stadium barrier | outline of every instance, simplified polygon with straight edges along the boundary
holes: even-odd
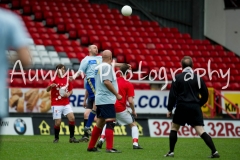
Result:
[[[208,133],[211,137],[216,138],[240,138],[240,121],[228,120],[204,120],[204,124],[205,124],[204,128],[207,134]],[[170,132],[171,124],[172,121],[168,119],[149,119],[148,122],[149,127],[150,137],[169,137]],[[185,126],[180,128],[178,132],[178,137],[183,137],[188,138],[195,137],[199,137],[194,129],[190,126]]]
[[[33,129],[32,118],[26,117],[8,117],[6,118],[2,118],[4,119],[0,120],[0,135],[33,135]]]
[[[54,123],[53,119],[49,116],[48,117],[44,116],[39,116],[37,117],[31,117],[33,118],[25,117],[11,117],[5,118],[0,121],[0,135],[40,135],[45,136],[49,135],[54,136]],[[204,123],[205,124],[204,129],[211,137],[216,138],[240,138],[240,120],[205,120]],[[170,132],[172,119],[138,119],[136,120],[139,131],[139,136],[162,137],[168,137]],[[188,138],[192,138],[199,137],[196,132],[191,126],[185,126],[180,128],[178,132],[178,137]],[[117,125],[114,129],[114,135],[119,136],[131,136],[131,131],[130,127],[126,126],[121,126]],[[75,135],[79,136],[83,135],[83,131],[84,125],[82,118],[76,117]],[[70,135],[69,131],[67,118],[63,117],[61,124],[60,135]],[[92,126],[95,126],[95,121]]]
[[[52,118],[50,117],[34,117],[32,118],[33,122],[33,125],[34,135],[54,135],[54,122]],[[148,121],[147,119],[140,119],[136,121],[139,129],[139,135],[142,136],[149,136],[149,132]],[[116,125],[114,129],[114,135],[121,136],[131,136],[131,130],[129,126],[122,126]],[[84,124],[83,119],[80,119],[76,117],[75,121],[76,121],[75,131],[75,135],[78,136],[82,135],[85,133],[83,132]],[[60,135],[67,135],[71,134],[69,132],[68,122],[66,118],[63,118],[60,128]],[[96,125],[95,121],[92,125],[92,127]]]

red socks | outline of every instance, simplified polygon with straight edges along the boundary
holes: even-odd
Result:
[[[133,144],[134,142],[138,143],[138,139],[137,138],[133,138]]]
[[[108,128],[107,127],[105,131],[106,145],[106,149],[109,150],[113,148],[113,130]]]
[[[69,128],[70,134],[70,138],[73,138],[74,136],[75,125],[75,121],[69,121]]]
[[[102,129],[101,129],[96,126],[93,128],[91,139],[89,143],[88,148],[90,149],[94,148],[97,141],[100,135],[101,135]]]

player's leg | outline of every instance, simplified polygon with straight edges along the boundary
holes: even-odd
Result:
[[[53,143],[58,143],[59,139],[59,135],[60,129],[61,119],[56,119],[54,120],[55,122],[54,128],[55,140],[54,138]]]
[[[188,110],[184,108],[186,107],[183,105],[179,106],[177,106],[174,113],[172,122],[171,129],[169,136],[169,145],[170,149],[168,153],[165,155],[163,156],[168,157],[174,157],[174,153],[175,145],[177,141],[178,137],[177,138],[177,133],[180,127],[181,124],[181,126],[185,126],[185,123],[186,125],[188,119],[186,118],[192,113]]]
[[[92,109],[88,117],[88,120],[86,125],[84,129],[84,131],[87,131],[90,136],[91,132],[90,126],[92,125],[92,121],[93,122],[96,115],[96,106],[94,102],[95,98],[95,79],[93,78],[89,78],[91,79],[88,79],[86,84],[86,88],[88,92],[88,98],[91,99],[92,103],[91,108]]]
[[[52,106],[52,108],[53,120],[55,121],[54,124],[54,133],[55,137],[53,141],[53,143],[58,143],[59,139],[60,126],[61,122],[61,116],[63,108],[62,106]]]
[[[70,137],[69,142],[72,143],[79,143],[79,140],[76,140],[75,136],[74,138],[75,126],[75,118],[72,108],[70,104],[69,104],[65,106],[63,112],[64,116],[67,116],[69,123],[69,127]]]
[[[202,111],[199,105],[195,105],[193,106],[194,108],[195,113],[194,115],[192,114],[194,116],[190,116],[191,118],[191,122],[189,122],[191,126],[193,126],[195,129],[198,135],[203,139],[206,144],[211,150],[212,153],[211,154],[210,158],[218,158],[220,157],[216,149],[211,137],[206,133],[203,127],[204,126],[203,117]]]
[[[101,117],[99,117],[98,119],[97,117],[97,121],[96,125],[93,129],[91,138],[88,146],[87,151],[92,152],[96,152],[98,151],[96,147],[95,149],[95,145],[102,131],[102,129],[105,123],[105,119]]]
[[[92,133],[92,135],[88,146],[87,151],[92,152],[96,152],[98,151],[96,147],[95,149],[95,145],[102,131],[102,129],[105,124],[105,120],[102,116],[102,109],[103,109],[101,105],[100,104],[97,108],[96,112],[97,116],[96,126],[94,126]]]
[[[89,98],[88,100],[88,104],[86,109],[84,113],[84,127],[86,126],[90,112],[91,112],[91,108],[93,107],[89,108],[90,104],[89,106]],[[84,134],[80,140],[82,142],[88,142],[89,140],[89,133],[84,129]]]
[[[180,127],[180,126],[179,124],[175,124],[174,121],[172,124],[170,133],[169,138],[170,151],[164,156],[167,157],[173,157],[174,155],[174,151],[175,145],[177,141],[178,137],[177,138],[177,133]]]
[[[93,129],[91,138],[89,143],[88,150],[89,151],[91,151],[91,149],[95,148],[95,145],[102,131],[102,129],[105,123],[105,120],[102,118],[97,118],[97,122],[95,127]]]
[[[105,124],[102,130],[101,137],[97,144],[97,148],[100,148],[101,149],[103,144],[105,141],[105,136],[106,124]]]
[[[132,131],[132,137],[133,145],[133,149],[144,149],[138,144],[139,132],[137,126],[135,122],[134,118],[128,110],[127,109],[121,112],[117,113],[116,112],[116,116],[117,122],[121,125],[129,125]]]
[[[91,128],[92,122],[93,122],[96,115],[96,110],[97,108],[94,101],[92,104],[92,109],[88,117],[87,123],[84,129],[84,131],[85,131],[90,135],[91,135],[91,131],[90,126]]]
[[[206,144],[211,150],[211,154],[210,158],[219,158],[220,156],[217,150],[216,149],[211,137],[206,133],[203,127],[204,126],[194,126],[195,129],[198,135],[203,139]]]
[[[132,137],[133,145],[133,149],[143,149],[138,143],[139,135],[139,131],[137,126],[135,122],[136,121],[133,122],[130,124],[129,125],[132,131]]]
[[[119,150],[113,148],[113,143],[114,137],[113,132],[114,134],[114,129],[116,122],[116,114],[114,104],[108,104],[103,107],[103,110],[102,114],[104,115],[106,124],[105,136],[106,138],[106,152],[109,153],[121,153],[121,151],[117,151]]]

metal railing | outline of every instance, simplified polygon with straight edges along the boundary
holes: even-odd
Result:
[[[221,94],[221,92],[215,89],[214,90],[214,103],[212,107],[209,103],[204,104],[209,108],[210,112],[210,115],[207,115],[207,114],[203,112],[203,116],[206,118],[214,118],[216,115],[216,110],[215,106],[219,108],[221,110],[225,112],[227,112],[225,113],[233,119],[240,119],[240,111],[239,107],[232,102]],[[221,106],[221,101],[220,103],[216,101],[216,96],[222,97],[224,99],[233,106],[236,110],[236,116],[234,116],[234,115],[230,113],[225,109]]]

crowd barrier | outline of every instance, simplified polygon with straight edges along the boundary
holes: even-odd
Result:
[[[44,116],[40,117],[13,117],[3,118],[0,122],[0,135],[54,135],[54,122],[52,118]],[[205,125],[204,128],[207,133],[214,138],[240,138],[240,120],[204,120]],[[171,124],[171,119],[136,119],[137,124],[139,131],[139,136],[162,137],[168,137],[170,132]],[[178,133],[178,136],[188,138],[199,137],[193,128],[189,126],[181,127]],[[117,125],[114,129],[114,135],[121,136],[131,136],[131,130],[129,126],[121,126]],[[75,134],[77,136],[83,135],[83,131],[84,125],[82,119],[76,119]],[[61,123],[60,135],[69,135],[68,121],[65,117]],[[94,122],[92,126],[96,125]]]

